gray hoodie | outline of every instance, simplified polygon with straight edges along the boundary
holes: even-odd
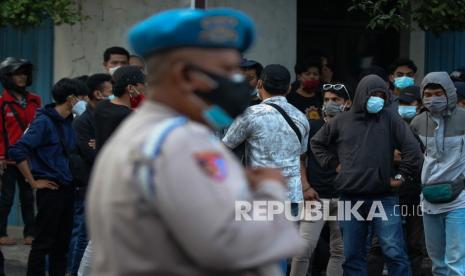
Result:
[[[445,91],[448,102],[448,107],[439,115],[434,116],[429,112],[423,112],[414,119],[411,124],[412,129],[420,138],[426,147],[426,150],[421,177],[424,185],[447,181],[455,181],[465,177],[465,109],[456,108],[457,100],[456,89],[452,81],[446,72],[431,72],[423,80],[421,86],[422,97],[423,95],[425,86],[429,84],[438,84],[442,86]],[[423,205],[425,213],[440,213],[460,208],[465,208],[465,192],[462,192],[457,199],[449,203],[437,204],[433,204],[423,200]]]
[[[393,166],[393,154],[395,149],[399,149],[402,153],[402,160],[399,167],[399,172],[405,177],[413,176],[420,171],[422,158],[420,147],[412,132],[399,115],[390,108],[390,93],[383,79],[375,75],[370,75],[363,78],[358,85],[353,105],[350,111],[339,115],[331,122],[322,127],[318,133],[311,139],[311,148],[316,158],[323,168],[333,168],[340,164],[342,169],[335,180],[335,187],[342,195],[359,196],[381,196],[391,194],[390,180],[394,173]],[[383,109],[377,114],[371,114],[367,112],[366,105],[369,98],[374,92],[384,92],[387,96],[387,100]],[[337,155],[332,154],[329,149],[330,145],[335,145],[337,149]]]

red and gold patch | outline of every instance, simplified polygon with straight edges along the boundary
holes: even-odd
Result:
[[[227,174],[227,169],[226,162],[221,153],[217,152],[198,152],[193,154],[194,158],[196,159],[197,163],[207,175],[217,181],[222,181],[226,178]]]

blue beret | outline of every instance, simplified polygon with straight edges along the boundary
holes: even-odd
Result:
[[[255,29],[253,21],[245,14],[236,10],[223,8],[221,9],[209,9],[205,10],[197,9],[178,9],[170,10],[156,14],[135,25],[129,32],[128,36],[129,42],[135,53],[141,56],[146,56],[157,51],[174,48],[181,47],[218,48],[232,48],[237,49],[242,52],[248,49],[254,41],[255,35]]]

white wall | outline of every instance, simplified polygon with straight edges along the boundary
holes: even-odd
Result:
[[[103,64],[103,51],[107,48],[113,46],[122,46],[127,48],[126,34],[132,25],[156,12],[176,7],[190,7],[190,0],[130,0],[81,0],[83,13],[91,17],[81,24],[77,24],[73,26],[64,25],[55,27],[54,55],[54,77],[55,81],[63,77],[69,77],[100,72],[104,72]]]
[[[415,62],[418,68],[416,75],[416,83],[419,85],[425,74],[425,50],[426,48],[425,33],[417,28],[417,29],[411,31],[410,36],[410,53],[409,57]]]
[[[55,27],[54,58],[54,77],[55,81],[63,77],[69,77],[100,72],[104,71],[102,64],[103,60],[103,51],[108,47],[117,45],[127,47],[126,34],[132,25],[156,12],[177,7],[189,7],[191,0],[81,0],[83,12],[92,18],[82,23],[71,26],[64,25]],[[208,7],[229,7],[238,9],[243,11],[253,18],[257,25],[258,39],[254,46],[245,56],[251,59],[256,59],[264,64],[279,63],[287,66],[291,73],[296,57],[296,0],[207,0]]]
[[[257,30],[257,40],[255,44],[244,56],[249,59],[253,59],[258,61],[264,65],[275,63],[281,64],[287,67],[293,75],[293,68],[296,61],[297,25],[297,0],[208,0],[208,7],[232,7],[245,12],[255,21]]]

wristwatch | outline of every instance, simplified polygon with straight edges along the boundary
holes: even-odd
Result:
[[[394,179],[402,182],[405,182],[405,178],[400,174],[396,174],[398,175],[395,175]]]

